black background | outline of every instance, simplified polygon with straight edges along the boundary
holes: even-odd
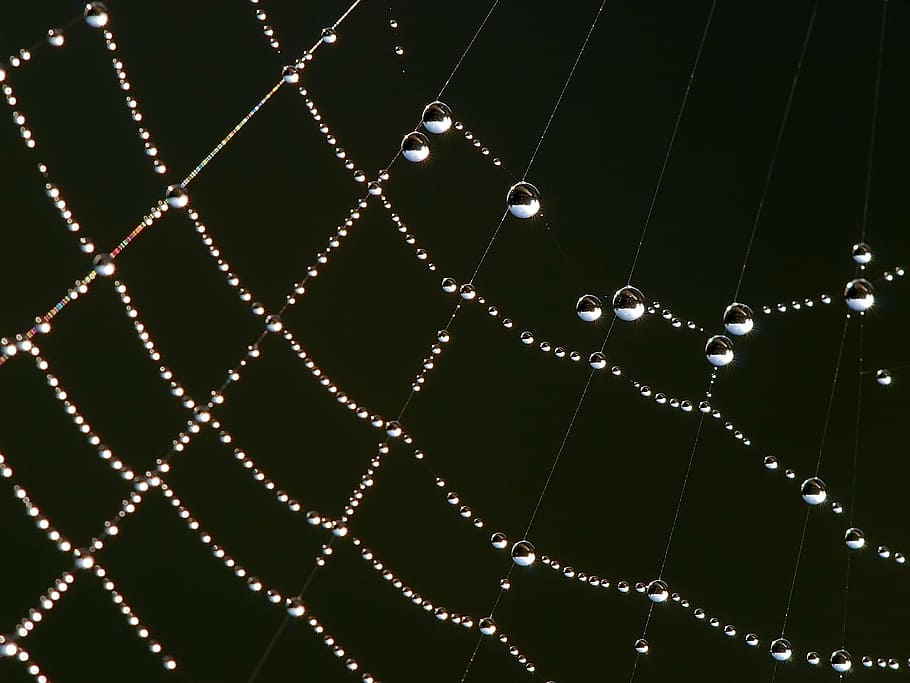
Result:
[[[511,561],[487,542],[497,529],[516,541],[525,530],[590,370],[518,343],[521,330],[584,354],[599,348],[613,315],[587,326],[573,312],[580,293],[607,295],[624,285],[711,3],[608,2],[527,177],[541,189],[545,216],[527,222],[507,217],[474,283],[516,323],[508,332],[471,302],[450,325],[452,340],[402,419],[430,470],[396,442],[350,527],[393,571],[435,604],[478,617],[488,614]],[[844,320],[843,287],[856,271],[849,252],[861,229],[881,2],[822,1],[739,298],[756,308],[831,294],[832,305],[757,317],[755,333],[736,342],[736,361],[721,371],[712,401],[724,417],[705,420],[664,574],[673,589],[738,631],[732,640],[673,603],[657,606],[648,630],[651,652],[637,663],[638,681],[765,681],[773,675],[767,644],[780,633],[805,515],[797,484],[815,470]],[[264,4],[282,44],[282,57],[270,50],[250,5],[240,2],[110,2],[111,27],[147,126],[170,169],[163,178],[152,173],[97,32],[77,22],[62,49],[38,48],[26,68],[6,70],[39,145],[29,153],[11,122],[0,126],[0,204],[3,208],[1,333],[24,331],[92,265],[49,204],[35,164],[42,159],[97,250],[109,249],[216,144],[347,5],[321,0]],[[423,165],[394,161],[385,194],[438,269],[429,274],[375,199],[284,320],[311,357],[353,399],[390,418],[399,412],[422,360],[457,301],[438,286],[443,276],[468,281],[504,211],[505,192],[529,160],[600,3],[502,0],[443,95],[456,117],[504,162],[499,170],[455,132],[431,137],[432,155]],[[614,326],[605,353],[629,377],[679,399],[701,400],[709,373],[702,349],[732,297],[809,17],[810,1],[719,2],[633,281],[650,298],[705,327],[703,334],[674,329],[658,315]],[[285,616],[223,567],[154,492],[99,557],[135,611],[180,664],[170,675],[137,638],[94,578],[83,576],[24,644],[54,681],[247,681]],[[639,397],[629,382],[602,371],[595,376],[529,535],[539,552],[611,580],[650,581],[660,567],[699,418]],[[854,656],[897,657],[907,671],[908,567],[876,558],[877,543],[910,550],[906,520],[908,371],[887,389],[864,374],[854,514],[871,547],[853,554],[846,642],[842,642],[848,513],[812,509],[786,633],[794,645],[794,661],[776,668],[779,680],[833,679],[826,657],[843,644]],[[190,186],[192,203],[241,282],[274,311],[363,193],[327,145],[294,88],[284,86]],[[486,3],[379,3],[363,0],[303,72],[301,83],[356,166],[375,178],[443,84],[489,8]],[[258,464],[307,509],[337,516],[384,435],[339,406],[274,334],[215,415]],[[117,269],[167,365],[197,399],[219,385],[263,326],[227,285],[184,214],[172,210],[117,259]],[[138,343],[109,280],[102,280],[55,319],[53,333],[36,341],[70,397],[118,455],[140,472],[164,456],[188,417]],[[309,608],[363,668],[385,681],[460,681],[478,633],[438,620],[404,600],[344,542],[304,593]],[[513,586],[496,609],[496,622],[537,666],[540,680],[626,680],[650,603],[643,597],[569,582],[539,563],[511,572]],[[36,503],[74,543],[87,542],[130,490],[80,437],[32,363],[20,356],[0,369],[0,450]],[[329,534],[289,512],[250,478],[209,430],[174,459],[170,483],[205,528],[249,570],[286,595],[298,592]],[[874,252],[870,278],[907,261],[909,5],[892,0],[889,11],[867,235]],[[71,560],[53,549],[10,494],[1,497],[0,632],[9,632]],[[850,503],[859,369],[859,321],[848,325],[820,472],[833,499]],[[864,368],[898,367],[910,360],[905,282],[879,284],[876,307],[864,318]],[[256,680],[354,680],[300,621],[285,629]],[[78,3],[55,1],[3,4],[0,54],[13,54],[80,12]],[[503,648],[484,641],[467,680],[529,680]],[[452,489],[487,522],[478,532],[443,500]],[[795,483],[761,466],[769,453],[797,472]],[[3,661],[0,681],[30,680],[21,664]],[[747,449],[722,428],[729,418],[753,440]],[[822,667],[804,664],[811,649],[822,652]],[[742,643],[750,630],[763,640],[754,650]],[[855,676],[900,677],[877,669]]]

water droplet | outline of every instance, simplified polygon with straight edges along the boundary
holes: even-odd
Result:
[[[522,181],[511,186],[507,194],[507,203],[509,212],[514,216],[518,218],[524,219],[532,217],[538,213],[541,207],[539,190],[533,185],[527,182]]]
[[[469,282],[460,286],[459,293],[462,299],[467,301],[472,300],[476,297],[476,289]]]
[[[857,278],[849,282],[846,287],[844,294],[847,305],[851,310],[861,312],[865,311],[872,307],[874,303],[874,289],[871,283],[867,280],[863,278]]]
[[[600,299],[596,295],[586,294],[578,299],[576,305],[576,313],[581,320],[587,322],[593,322],[600,318],[602,314],[602,307]]]
[[[271,314],[265,318],[265,324],[267,331],[272,332],[280,332],[283,328],[283,322],[279,316],[275,314]]]
[[[807,663],[814,666],[820,664],[820,655],[816,652],[812,651],[812,652],[807,653],[806,657]]]
[[[728,365],[734,359],[734,354],[732,341],[728,337],[721,335],[715,335],[710,338],[705,347],[705,354],[707,359],[710,364],[716,367],[720,367]]]
[[[297,618],[302,617],[305,613],[305,606],[301,599],[297,598],[289,599],[287,609],[289,616]]]
[[[635,641],[634,646],[635,651],[640,654],[647,654],[649,651],[649,644],[646,639],[640,638]]]
[[[803,482],[801,486],[801,495],[805,502],[811,505],[818,505],[822,503],[826,500],[827,495],[825,483],[819,477],[810,477]]]
[[[189,201],[189,196],[182,185],[172,185],[167,188],[166,199],[168,206],[177,209],[186,207]]]
[[[337,40],[337,34],[334,29],[330,27],[327,27],[322,30],[321,37],[322,42],[326,44],[334,44]]]
[[[428,138],[422,132],[414,131],[404,136],[401,143],[401,148],[402,154],[406,160],[415,163],[423,161],[428,158],[430,151]]]
[[[667,584],[662,580],[657,579],[650,582],[647,587],[647,595],[652,602],[659,603],[665,602],[669,596],[669,589]]]
[[[833,652],[830,658],[830,663],[833,670],[839,673],[843,673],[849,670],[852,666],[852,659],[850,654],[845,650],[841,649]]]
[[[753,328],[753,313],[751,308],[745,304],[737,303],[733,303],[726,308],[723,319],[725,328],[728,333],[738,336],[747,335]]]
[[[395,46],[394,51],[397,56],[403,56],[404,54],[404,49],[403,47],[399,45],[400,46]]]
[[[492,617],[484,617],[479,620],[478,625],[479,630],[482,635],[491,636],[496,633],[496,626],[495,622]]]
[[[845,533],[845,542],[848,548],[853,549],[859,549],[865,546],[865,540],[864,533],[860,528],[850,527]]]
[[[519,566],[524,567],[532,565],[536,559],[536,552],[534,546],[529,541],[523,540],[515,543],[511,550],[511,556],[514,563]]]
[[[759,639],[756,634],[752,633],[748,633],[745,637],[745,641],[746,645],[752,647],[756,647],[759,643]]]
[[[508,539],[506,535],[500,532],[496,532],[492,534],[490,542],[492,546],[496,549],[505,549],[508,544]]]
[[[50,29],[47,36],[47,40],[50,45],[54,47],[59,47],[63,45],[65,40],[63,31],[60,29]]]
[[[589,363],[593,369],[599,370],[605,368],[607,363],[605,355],[601,352],[595,352],[589,355]]]
[[[284,66],[282,73],[282,78],[285,84],[296,84],[299,80],[299,73],[297,69],[293,66]]]
[[[880,369],[876,371],[876,381],[879,385],[886,386],[890,385],[892,382],[892,377],[890,372],[886,369]]]
[[[444,292],[449,293],[453,293],[457,291],[458,287],[456,281],[452,278],[447,277],[442,280],[441,286]]]
[[[95,272],[100,276],[104,277],[108,277],[114,274],[116,268],[113,260],[109,254],[105,253],[99,253],[93,259],[93,264]]]
[[[869,263],[872,258],[872,252],[868,245],[864,243],[858,243],[853,245],[852,250],[852,258],[857,264],[864,265]]]
[[[101,2],[91,2],[86,5],[84,9],[84,19],[87,25],[93,28],[100,28],[106,26],[109,20],[109,17],[106,6]]]
[[[628,285],[615,292],[612,301],[612,305],[616,316],[623,321],[633,321],[638,319],[645,313],[645,298],[641,291],[634,287]]]
[[[441,134],[446,132],[452,127],[452,113],[450,108],[442,102],[435,101],[425,106],[422,116],[422,124],[427,131],[434,134]]]
[[[789,641],[784,638],[777,638],[771,643],[770,652],[773,659],[781,662],[789,660],[792,655],[792,647]]]

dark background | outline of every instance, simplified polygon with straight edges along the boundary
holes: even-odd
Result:
[[[475,282],[481,292],[517,322],[507,333],[474,303],[450,327],[452,341],[402,420],[445,487],[398,442],[350,526],[393,571],[435,604],[478,617],[488,614],[511,561],[487,542],[493,530],[521,538],[590,370],[519,344],[520,330],[586,354],[599,348],[612,315],[586,326],[573,313],[581,293],[607,295],[625,283],[710,3],[609,2],[528,175],[543,193],[545,219],[506,220]],[[773,671],[767,643],[780,632],[806,509],[797,486],[815,468],[845,312],[841,292],[855,270],[849,249],[860,237],[881,2],[822,2],[740,296],[755,308],[831,293],[832,305],[758,318],[753,336],[736,340],[737,360],[722,371],[712,400],[725,417],[705,420],[664,577],[693,604],[738,629],[731,640],[671,602],[655,609],[637,681],[768,681]],[[35,163],[45,161],[87,236],[108,250],[218,142],[347,4],[320,0],[265,4],[284,56],[269,49],[251,5],[237,2],[110,2],[111,25],[145,122],[170,169],[164,178],[151,173],[98,33],[77,22],[62,49],[41,48],[24,70],[7,70],[40,148],[28,153],[11,123],[0,126],[0,204],[3,208],[1,333],[24,331],[91,267],[47,200]],[[504,209],[505,192],[530,158],[599,3],[502,0],[442,98],[510,172],[495,168],[455,132],[435,138],[426,164],[394,163],[386,195],[438,268],[429,274],[376,199],[285,320],[304,348],[346,393],[391,418],[456,300],[438,287],[442,276],[468,281]],[[634,279],[647,296],[705,327],[704,334],[673,329],[657,315],[614,328],[605,352],[630,377],[680,399],[701,400],[709,372],[702,350],[733,294],[811,8],[808,1],[719,2]],[[100,557],[134,610],[180,664],[170,675],[127,626],[95,578],[83,576],[24,644],[54,681],[247,681],[285,615],[217,562],[154,492]],[[651,580],[659,569],[699,418],[640,398],[630,384],[603,371],[595,376],[530,534],[539,552],[615,581]],[[813,508],[787,629],[796,654],[775,673],[779,680],[829,680],[828,654],[844,644],[854,656],[897,657],[907,672],[908,568],[876,557],[877,543],[910,551],[906,512],[908,371],[887,388],[864,375],[854,518],[872,546],[853,555],[846,643],[841,643],[848,517]],[[225,258],[258,300],[274,311],[363,192],[332,153],[294,89],[285,86],[190,186],[192,200]],[[380,3],[364,0],[304,71],[301,82],[348,154],[372,179],[437,93],[488,9],[488,3]],[[216,414],[250,456],[304,507],[336,517],[383,436],[339,406],[274,334]],[[197,399],[219,384],[263,327],[216,268],[183,212],[171,211],[117,259],[117,268],[166,363]],[[38,339],[52,370],[99,434],[133,468],[142,472],[163,456],[188,417],[145,355],[108,279],[56,317],[52,334]],[[369,568],[346,542],[304,593],[309,608],[363,668],[386,681],[459,681],[478,635],[418,610]],[[537,666],[540,680],[626,680],[649,605],[645,597],[571,583],[539,564],[512,572],[513,586],[496,609],[496,621]],[[31,362],[19,356],[0,369],[0,449],[41,510],[77,544],[97,533],[130,489],[86,445]],[[329,534],[287,511],[247,475],[209,430],[174,459],[170,482],[197,518],[240,563],[286,595],[298,592]],[[892,0],[889,11],[867,238],[874,251],[871,277],[909,261],[908,194],[910,4]],[[71,560],[54,550],[10,494],[1,496],[0,632],[9,632]],[[833,499],[850,503],[859,370],[858,320],[849,323],[820,472]],[[256,680],[355,681],[301,621],[285,629]],[[865,370],[909,363],[906,282],[879,285],[876,306],[865,318]],[[80,13],[78,2],[3,3],[0,54],[12,54]],[[503,648],[485,641],[468,676],[473,682],[529,679]],[[453,489],[487,522],[479,532],[443,501]],[[798,472],[795,483],[761,466],[770,453]],[[21,665],[3,661],[0,681],[31,681]],[[753,439],[747,449],[723,430],[726,418]],[[824,657],[817,670],[804,664],[811,648]],[[760,648],[742,644],[748,631],[760,634]],[[856,677],[902,676],[877,669]]]

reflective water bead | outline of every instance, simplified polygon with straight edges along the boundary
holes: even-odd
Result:
[[[444,103],[439,101],[435,101],[425,106],[422,116],[422,126],[429,132],[435,134],[441,134],[446,132],[452,127],[452,113],[450,108]]]
[[[846,650],[840,649],[832,652],[830,659],[830,663],[833,670],[839,673],[847,672],[852,666],[852,659],[850,654]]]
[[[296,84],[299,80],[299,73],[296,67],[288,65],[284,67],[282,73],[282,78],[285,84]]]
[[[824,502],[827,496],[826,487],[825,483],[819,477],[810,477],[803,482],[801,486],[801,494],[804,501],[811,505],[818,505]]]
[[[296,618],[302,617],[305,613],[305,606],[301,599],[297,598],[289,599],[287,609],[289,616]]]
[[[621,288],[614,293],[612,300],[612,304],[616,317],[624,321],[633,321],[638,319],[645,313],[645,298],[641,291],[630,285]]]
[[[634,646],[635,651],[640,654],[647,654],[649,651],[649,644],[646,639],[640,638],[635,641]]]
[[[852,250],[852,258],[857,264],[864,265],[869,263],[872,258],[872,252],[868,245],[862,242],[853,245]]]
[[[845,289],[844,294],[847,306],[853,311],[864,312],[873,306],[874,302],[874,288],[870,282],[862,277],[849,281]]]
[[[368,183],[368,193],[372,196],[377,196],[382,194],[382,185],[377,181],[372,181]]]
[[[583,322],[593,322],[600,318],[602,314],[602,307],[600,299],[596,295],[586,294],[578,299],[576,303],[576,314]]]
[[[522,181],[511,186],[507,194],[507,204],[509,212],[515,217],[523,219],[531,218],[538,213],[541,207],[540,200],[540,192],[535,186],[527,182]]]
[[[746,645],[752,647],[756,647],[759,643],[759,639],[756,634],[752,633],[748,633],[745,637],[745,641]]]
[[[265,324],[267,331],[272,332],[280,332],[283,328],[283,322],[279,316],[275,314],[269,314],[265,320]]]
[[[95,272],[100,276],[104,277],[108,277],[114,274],[116,268],[113,260],[109,254],[105,253],[101,253],[96,255],[93,259],[93,264]]]
[[[789,660],[792,655],[792,646],[788,640],[784,638],[778,638],[771,642],[770,653],[773,659],[781,662]]]
[[[422,132],[414,131],[404,136],[401,143],[401,151],[404,158],[408,161],[416,163],[421,162],[428,158],[430,151],[428,138]]]
[[[461,286],[459,290],[459,294],[463,300],[473,300],[476,296],[476,289],[470,283],[466,283]]]
[[[892,377],[890,372],[886,369],[880,369],[876,371],[876,381],[879,385],[884,386],[889,386],[892,382]]]
[[[601,352],[595,352],[589,355],[589,363],[593,369],[599,370],[605,368],[607,363],[605,355]]]
[[[731,334],[738,336],[747,335],[753,328],[753,313],[751,308],[745,304],[737,303],[733,303],[725,309],[723,321],[726,331]]]
[[[669,596],[669,589],[667,584],[663,580],[655,579],[648,584],[647,589],[647,593],[648,597],[652,602],[659,603],[665,602]]]
[[[515,543],[511,550],[511,556],[514,563],[519,566],[524,567],[532,565],[536,559],[536,551],[533,545],[529,541],[523,540]]]
[[[334,44],[337,40],[337,34],[334,29],[330,27],[327,27],[322,30],[321,37],[322,42],[326,44]]]
[[[54,47],[61,47],[64,43],[64,35],[62,29],[49,29],[47,36],[47,40],[50,45]]]
[[[172,185],[167,188],[166,197],[167,204],[172,208],[177,208],[177,209],[186,207],[189,201],[189,197],[182,185]]]
[[[456,292],[458,288],[457,283],[453,278],[448,277],[443,279],[441,285],[444,292],[448,293],[452,293]]]
[[[505,549],[508,544],[508,539],[506,535],[501,532],[496,532],[492,534],[490,541],[492,546],[496,549]]]
[[[807,663],[813,666],[820,664],[820,655],[816,652],[812,651],[812,652],[807,653],[806,657]]]
[[[479,620],[478,625],[479,630],[482,635],[491,636],[495,634],[496,630],[496,626],[495,622],[492,617],[485,617]]]
[[[716,367],[722,367],[728,365],[734,359],[734,354],[732,341],[728,337],[721,335],[715,335],[710,338],[705,347],[705,354],[707,359],[710,364]]]
[[[106,6],[101,2],[91,2],[85,6],[83,15],[86,24],[93,28],[100,28],[106,26],[109,20],[109,17]]]

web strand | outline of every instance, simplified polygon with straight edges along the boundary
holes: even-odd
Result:
[[[860,241],[864,242],[866,238],[866,233],[869,210],[869,206],[872,177],[874,153],[880,95],[881,81],[887,20],[888,0],[882,0],[882,11],[874,87],[872,116],[865,183],[863,210],[861,228]]]
[[[734,302],[738,300],[741,288],[764,205],[773,175],[779,150],[791,109],[799,79],[816,18],[819,4],[819,0],[815,0],[811,12],[807,29],[805,34],[796,68],[786,103],[783,116],[773,148],[772,153],[749,238],[747,244],[741,269],[733,298]]]

